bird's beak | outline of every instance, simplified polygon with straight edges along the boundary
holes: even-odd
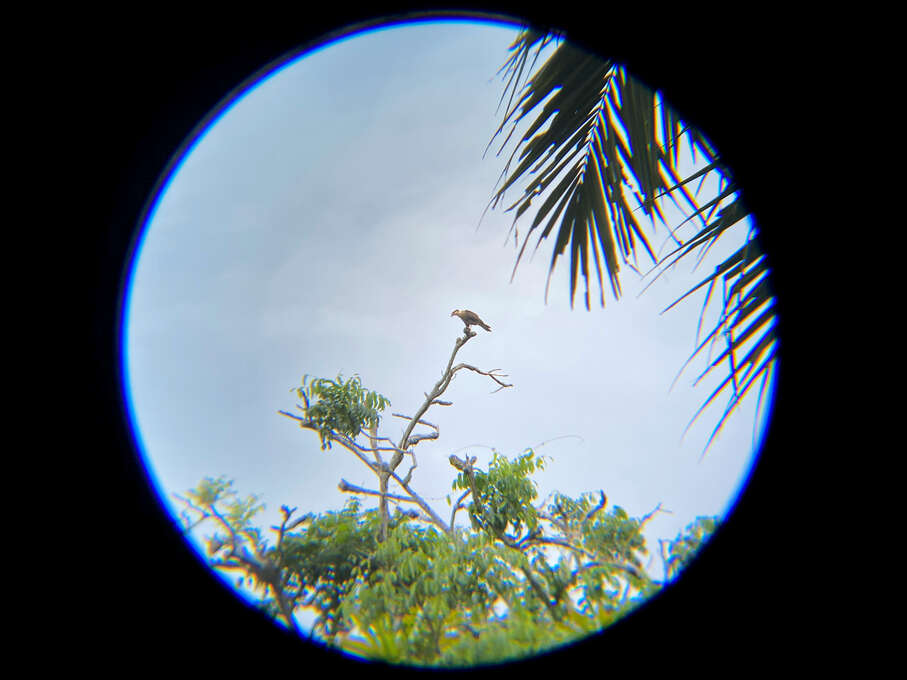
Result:
[[[455,311],[451,312],[450,316],[454,316],[455,315],[457,310],[453,310]]]

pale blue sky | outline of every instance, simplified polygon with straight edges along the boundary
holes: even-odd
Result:
[[[657,538],[672,538],[698,515],[723,514],[733,501],[752,461],[754,397],[746,401],[700,463],[700,454],[725,402],[720,400],[679,443],[684,427],[717,382],[691,387],[703,364],[692,365],[670,393],[668,387],[693,348],[701,294],[662,316],[658,314],[743,241],[742,226],[720,243],[696,272],[688,260],[636,299],[641,283],[625,268],[621,301],[606,298],[606,309],[569,309],[566,260],[557,268],[546,307],[544,289],[552,243],[543,243],[536,258],[523,260],[513,283],[508,283],[517,252],[506,238],[512,217],[496,209],[475,229],[503,166],[503,158],[481,156],[502,115],[496,109],[504,84],[495,76],[517,31],[514,27],[451,22],[409,25],[355,36],[296,60],[245,94],[208,128],[165,187],[139,248],[126,311],[126,376],[145,459],[167,503],[206,476],[228,476],[241,494],[259,493],[268,506],[258,525],[277,524],[281,503],[316,512],[341,508],[348,497],[336,488],[340,479],[374,488],[374,475],[342,448],[321,452],[317,436],[276,412],[295,409],[295,388],[304,374],[331,377],[359,373],[364,384],[391,399],[390,411],[412,413],[440,376],[462,326],[450,310],[471,308],[494,328],[467,343],[457,360],[506,373],[515,387],[492,394],[493,383],[467,371],[458,375],[445,396],[454,406],[432,409],[425,418],[440,425],[440,440],[419,444],[413,486],[445,516],[454,471],[446,460],[451,452],[475,454],[486,465],[493,447],[511,458],[531,446],[553,459],[538,476],[541,499],[554,489],[572,495],[600,489],[635,517],[661,504],[673,514],[659,514],[647,525],[653,575],[661,577]],[[385,418],[383,434],[399,439],[404,421]],[[667,232],[659,225],[651,242],[660,246]]]

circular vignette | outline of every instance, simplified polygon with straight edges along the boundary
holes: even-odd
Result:
[[[205,128],[220,116],[226,108],[250,86],[268,74],[280,68],[284,64],[314,46],[322,44],[327,40],[315,38],[315,42],[309,43],[308,47],[288,53],[277,62],[273,62],[257,71],[255,76],[246,80],[244,84],[235,89],[224,101],[224,105],[218,108],[217,112],[212,111],[207,119],[197,125],[195,133],[184,142],[184,148],[174,155],[168,166],[166,173],[162,174],[154,191],[154,197],[159,192],[172,172],[177,162],[192,145]],[[736,513],[731,518],[728,525],[728,530],[715,539],[715,545],[707,549],[702,560],[703,565],[697,565],[691,571],[688,579],[690,583],[687,589],[693,589],[689,592],[695,592],[697,587],[696,582],[703,583],[702,578],[708,580],[715,577],[716,573],[715,568],[709,568],[704,565],[708,562],[713,562],[720,564],[730,556],[736,555],[741,548],[739,540],[729,536],[733,532],[739,534],[747,532],[746,524],[742,524],[739,529],[734,528],[733,522],[739,521],[736,516],[741,513]],[[681,592],[684,588],[677,588],[678,593],[674,596],[670,591],[658,599],[661,601],[657,605],[635,615],[625,625],[621,624],[620,628],[627,629],[623,634],[616,628],[612,634],[609,630],[609,637],[616,638],[608,644],[630,644],[630,640],[627,636],[633,636],[642,631],[653,621],[660,620],[662,615],[667,616],[667,620],[677,621],[675,611],[673,619],[670,613],[661,614],[657,612],[669,612],[678,606],[677,602],[671,603],[671,599],[681,598],[678,602],[684,601]],[[657,75],[657,68],[647,63],[646,58],[635,58],[631,55],[627,55],[624,60],[635,73],[638,68],[643,79],[657,87],[661,87],[658,82],[671,82],[671,76],[663,80]],[[742,153],[732,142],[725,144],[721,139],[733,140],[735,135],[725,132],[723,136],[717,133],[714,137],[723,154],[727,148],[727,153],[731,158],[737,152],[740,158],[745,157],[745,149]],[[200,588],[200,591],[210,593],[213,602],[219,602],[224,594],[210,588]],[[358,26],[353,29],[340,29],[334,37],[351,34],[363,30],[368,26]],[[748,503],[758,503],[758,496],[755,500],[746,498],[751,495],[748,490],[740,501],[741,509],[745,509]],[[741,166],[740,177],[746,176],[752,166],[747,165],[743,160]],[[189,567],[187,573],[195,575],[189,579],[200,577],[200,572],[194,571]],[[728,583],[728,575],[718,579],[718,583]],[[577,653],[583,645],[579,645],[577,649],[564,651],[564,653]],[[748,189],[750,181],[744,179],[741,183]],[[248,620],[257,622],[250,624],[254,627],[258,626],[257,620],[253,617]],[[161,544],[174,545],[173,541],[168,541],[164,539]],[[145,491],[154,493],[151,487],[145,484]],[[678,103],[678,108],[685,111],[689,108]],[[688,110],[699,111],[701,107],[692,106]],[[225,604],[226,610],[232,611],[236,608]],[[157,530],[166,532],[158,521]],[[708,120],[708,113],[701,115],[702,120]],[[700,576],[695,576],[696,570],[704,570]],[[712,132],[707,122],[702,126]],[[670,92],[670,86],[664,86],[665,91]],[[737,166],[731,161],[732,166],[737,172]],[[719,608],[720,603],[710,603]],[[369,26],[373,26],[380,22],[372,22]],[[758,181],[753,180],[752,183],[758,186]],[[711,578],[704,575],[708,573],[712,574]],[[770,432],[765,435],[771,439]],[[184,567],[189,565],[183,560]],[[130,248],[130,252],[134,249],[134,244]],[[680,97],[677,101],[681,101],[684,97]],[[640,622],[633,622],[638,618]],[[150,516],[146,511],[145,516]],[[216,603],[211,607],[216,608]],[[144,223],[143,219],[138,223]],[[768,440],[765,446],[769,446]],[[723,557],[718,553],[724,553]],[[759,210],[757,201],[757,212]],[[770,241],[770,238],[765,240]],[[647,73],[652,75],[645,75]]]

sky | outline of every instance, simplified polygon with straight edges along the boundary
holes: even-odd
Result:
[[[478,224],[513,145],[500,157],[482,153],[501,121],[502,67],[517,31],[511,26],[458,22],[401,25],[351,37],[304,55],[253,87],[209,125],[161,191],[136,252],[124,315],[126,390],[142,455],[166,506],[175,514],[181,507],[174,499],[206,477],[227,476],[241,495],[259,494],[267,508],[257,521],[263,529],[279,522],[281,504],[299,507],[299,513],[340,510],[350,496],[337,488],[340,480],[375,489],[375,475],[341,446],[322,452],[317,435],[277,412],[294,409],[302,376],[360,375],[363,385],[390,398],[388,412],[413,413],[440,377],[462,328],[452,309],[476,311],[494,331],[478,331],[456,360],[505,373],[514,387],[499,391],[488,378],[461,370],[444,396],[453,406],[432,408],[425,417],[440,427],[440,439],[419,444],[412,486],[445,517],[454,474],[448,455],[476,455],[482,468],[495,451],[512,458],[531,447],[549,460],[537,476],[540,501],[554,490],[573,496],[604,489],[610,502],[639,517],[662,505],[646,527],[653,576],[662,577],[657,539],[672,539],[699,515],[724,515],[732,505],[754,459],[755,389],[703,457],[703,448],[725,405],[721,399],[682,437],[685,427],[722,375],[691,386],[705,364],[695,361],[671,390],[671,383],[695,347],[702,294],[659,314],[744,241],[744,225],[724,237],[696,271],[688,258],[637,297],[647,282],[623,267],[619,302],[606,290],[606,308],[569,307],[567,260],[560,260],[544,302],[552,241],[543,242],[533,259],[524,258],[510,282],[517,251],[509,234],[513,214],[492,210]],[[382,434],[398,440],[406,423],[389,415],[382,420]],[[650,241],[660,247],[668,232],[658,224]],[[666,214],[683,219],[665,203]]]

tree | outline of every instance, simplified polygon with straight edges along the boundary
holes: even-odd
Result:
[[[545,299],[558,258],[569,249],[569,296],[573,307],[580,272],[585,285],[584,304],[590,310],[590,266],[594,265],[600,306],[605,307],[605,277],[616,301],[620,296],[620,264],[637,272],[639,250],[650,260],[655,279],[683,258],[701,261],[718,239],[751,216],[732,173],[704,135],[685,123],[664,97],[630,76],[622,65],[571,45],[555,34],[524,28],[511,46],[511,56],[501,69],[506,84],[500,101],[509,100],[502,121],[489,144],[510,127],[497,155],[501,153],[522,123],[528,123],[506,163],[489,208],[501,205],[507,190],[522,182],[525,191],[505,211],[516,210],[511,230],[517,246],[520,238],[517,222],[537,202],[533,218],[522,239],[514,267],[514,275],[533,233],[540,229],[534,248],[555,233]],[[664,312],[704,287],[703,316],[717,288],[722,292],[718,320],[700,342],[701,314],[696,348],[682,370],[707,347],[723,340],[724,348],[697,379],[697,383],[718,366],[727,362],[727,375],[703,403],[690,424],[728,387],[731,396],[706,445],[706,449],[746,394],[758,383],[761,403],[777,357],[776,308],[769,282],[769,262],[758,241],[758,225],[751,221],[743,245]],[[641,209],[655,229],[654,216],[667,228],[675,248],[662,258],[656,255],[636,212]],[[694,160],[698,154],[705,163],[686,177],[681,177],[681,143],[686,140]],[[660,206],[667,197],[687,216],[680,225],[668,226]],[[717,193],[700,197],[698,187],[709,177],[718,178]],[[528,76],[545,47],[558,43],[540,69]]]
[[[341,479],[339,489],[353,496],[340,511],[294,517],[297,509],[281,505],[283,521],[270,529],[277,535],[273,545],[252,521],[263,506],[255,495],[240,498],[227,478],[207,478],[180,499],[185,532],[212,525],[217,530],[205,537],[208,563],[217,570],[240,574],[237,584],[253,593],[257,606],[301,635],[294,613],[306,608],[316,614],[312,637],[361,656],[414,665],[459,666],[503,661],[538,652],[598,631],[630,613],[674,576],[716,526],[714,518],[661,547],[666,578],[659,582],[649,575],[643,561],[648,553],[642,529],[660,507],[641,518],[631,518],[619,505],[607,510],[608,499],[603,491],[571,498],[557,492],[536,505],[537,489],[530,476],[546,464],[531,448],[511,460],[496,453],[484,470],[474,457],[449,456],[456,499],[447,498],[451,513],[447,521],[413,488],[416,444],[439,437],[439,427],[423,419],[430,407],[452,405],[440,398],[457,372],[466,369],[494,380],[499,390],[510,386],[497,370],[485,371],[453,359],[477,333],[467,327],[456,342],[443,374],[414,415],[391,414],[408,423],[398,443],[377,433],[383,411],[390,403],[386,397],[363,387],[358,377],[329,379],[304,377],[298,390],[300,414],[279,412],[318,435],[322,450],[331,451],[335,443],[355,456],[377,476],[377,489],[359,488]],[[363,509],[359,496],[378,497],[377,509]],[[412,464],[403,478],[395,472],[407,456]],[[456,525],[458,511],[466,510],[470,526]],[[417,425],[431,431],[414,434]]]

